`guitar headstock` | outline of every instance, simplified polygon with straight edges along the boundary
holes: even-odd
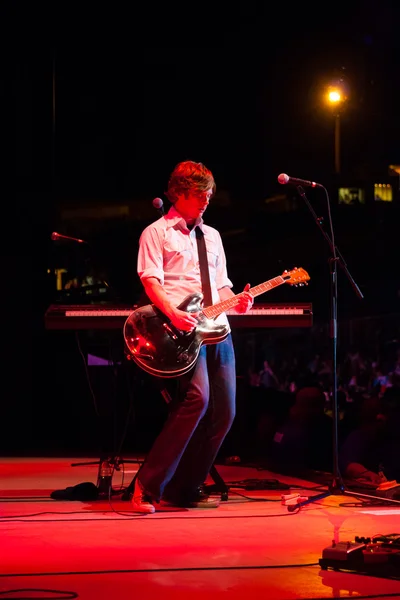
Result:
[[[296,266],[293,270],[289,271],[285,270],[282,276],[285,280],[286,283],[297,286],[302,286],[306,285],[310,278],[309,274],[302,268],[297,268]]]

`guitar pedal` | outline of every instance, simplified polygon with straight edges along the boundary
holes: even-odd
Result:
[[[362,557],[362,552],[366,546],[362,543],[352,542],[348,541],[344,542],[335,542],[333,541],[331,546],[323,550],[322,558],[330,560],[343,561],[351,560],[357,556]]]

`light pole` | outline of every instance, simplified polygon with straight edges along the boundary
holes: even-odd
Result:
[[[341,170],[341,150],[340,146],[341,142],[341,132],[340,109],[345,99],[344,95],[342,91],[339,87],[332,87],[328,89],[327,98],[328,103],[335,109],[335,118],[334,141],[334,153],[335,171],[336,175],[339,175]]]
[[[335,116],[335,142],[334,146],[335,148],[335,172],[338,176],[340,173],[341,168],[340,170],[341,165],[340,158],[340,113],[338,112]]]

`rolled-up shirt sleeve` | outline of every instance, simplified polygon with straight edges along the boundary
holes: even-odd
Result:
[[[162,286],[164,283],[163,252],[163,241],[161,238],[162,231],[156,229],[156,228],[149,226],[141,234],[139,242],[139,248],[137,262],[137,271],[141,281],[153,277],[157,278]]]

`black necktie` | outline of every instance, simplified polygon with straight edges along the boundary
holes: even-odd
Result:
[[[201,277],[203,298],[203,307],[212,306],[212,297],[210,281],[208,264],[207,253],[205,242],[204,235],[202,231],[198,225],[195,229],[196,238],[197,242]]]

